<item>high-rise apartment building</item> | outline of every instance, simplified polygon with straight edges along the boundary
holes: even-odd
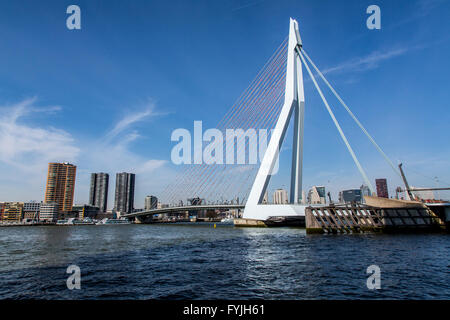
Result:
[[[388,193],[387,180],[383,178],[384,179],[377,179],[375,180],[376,182],[377,195],[378,197],[389,198]]]
[[[131,173],[127,173],[123,172],[124,173],[117,173],[116,177],[115,200],[114,211],[120,213],[129,213],[133,212],[134,206],[134,201],[135,179],[135,174]]]
[[[158,200],[156,196],[148,195],[150,196],[146,196],[145,201],[145,210],[147,211],[152,209],[156,209],[157,208]],[[182,207],[182,202],[181,205]]]
[[[282,189],[276,189],[273,195],[273,203],[276,204],[287,204],[288,202],[288,195],[286,190]]]
[[[108,189],[109,181],[109,175],[106,173],[92,173],[91,176],[90,194],[89,199],[89,205],[94,206],[99,208],[99,212],[106,212],[107,208]]]
[[[76,173],[76,166],[69,163],[49,163],[45,197],[44,203],[58,203],[59,213],[66,213],[72,210]]]

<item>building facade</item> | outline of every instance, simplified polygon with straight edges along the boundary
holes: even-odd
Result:
[[[89,199],[89,205],[93,206],[98,208],[100,212],[106,212],[107,208],[108,192],[109,178],[109,174],[105,173],[92,173],[91,176],[90,194]]]
[[[152,209],[156,209],[158,204],[158,200],[156,196],[148,195],[150,196],[146,196],[145,201],[145,210],[147,211]]]
[[[38,220],[40,211],[41,202],[33,201],[31,202],[25,202],[23,208],[23,219],[26,220]]]
[[[361,193],[361,189],[351,189],[347,190],[344,190],[339,193],[339,201],[340,203],[344,203],[361,202],[362,198]]]
[[[100,211],[98,207],[84,204],[80,205],[74,205],[72,211],[75,217],[79,219],[90,218],[96,218]]]
[[[288,202],[288,195],[286,190],[282,189],[276,189],[273,195],[273,203],[276,204],[287,204]]]
[[[56,222],[58,218],[59,210],[59,204],[56,202],[46,202],[48,203],[43,203],[40,208],[39,219],[40,221],[51,222]]]
[[[76,174],[76,166],[69,163],[49,163],[45,196],[44,203],[58,203],[58,209],[60,213],[67,213],[72,211],[73,200]]]
[[[23,209],[24,203],[22,202],[7,202],[4,204],[3,215],[3,219],[1,219],[5,222],[18,222],[22,221],[23,215]]]
[[[117,173],[116,177],[115,200],[114,211],[118,213],[132,213],[134,208],[134,201],[135,179],[135,174],[131,173],[127,173],[123,172],[124,173]]]
[[[4,210],[6,203],[4,202],[0,202],[0,221],[4,220],[3,219]]]
[[[387,181],[387,180],[383,178],[381,179],[376,179],[376,183],[377,195],[378,197],[389,198],[388,192]]]
[[[323,186],[314,186],[309,190],[308,195],[308,203],[311,204],[326,204],[326,198],[325,187]]]

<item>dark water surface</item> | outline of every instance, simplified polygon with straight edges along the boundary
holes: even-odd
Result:
[[[450,299],[450,235],[442,234],[416,235],[306,235],[305,230],[289,228],[263,229],[237,228],[219,224],[215,230],[211,224],[187,224],[183,225],[152,225],[17,227],[0,228],[0,298],[25,299],[246,299],[254,298],[281,299]],[[381,270],[381,290],[369,290],[366,285],[367,277],[366,270],[369,265],[378,265]],[[66,280],[70,276],[66,272],[67,267],[74,264],[81,268],[81,290],[67,290]]]

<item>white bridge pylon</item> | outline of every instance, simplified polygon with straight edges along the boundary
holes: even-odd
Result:
[[[303,148],[304,114],[305,102],[302,67],[300,59],[295,49],[302,46],[302,42],[300,37],[297,20],[290,19],[290,29],[289,34],[285,94],[284,104],[279,115],[278,119],[254,182],[245,206],[243,217],[250,219],[266,220],[271,216],[302,216],[306,206],[299,203],[299,199],[302,193],[302,170]],[[278,157],[290,119],[294,115],[294,129],[291,176],[290,204],[272,205],[265,205],[261,204],[269,182],[271,174]]]
[[[316,80],[306,60],[310,63],[324,82],[374,146],[396,173],[401,176],[391,161],[351,111],[343,100],[312,61],[303,48],[297,21],[291,19],[289,36],[285,91],[285,100],[270,141],[262,161],[251,190],[244,211],[243,218],[265,220],[272,216],[304,216],[306,205],[300,204],[300,197],[302,193],[302,173],[304,118],[305,107],[304,86],[302,68],[303,64],[323,102],[341,137],[364,181],[374,195],[374,189],[356,156]],[[269,182],[273,168],[276,163],[290,120],[294,116],[294,130],[291,177],[290,198],[290,204],[269,205],[261,204]]]

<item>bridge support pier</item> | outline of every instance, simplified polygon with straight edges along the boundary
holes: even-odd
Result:
[[[152,222],[153,218],[151,215],[149,216],[135,216],[135,223],[138,224],[147,224]]]
[[[267,226],[264,221],[255,219],[237,218],[239,219],[234,219],[234,226],[239,227],[267,227]]]

